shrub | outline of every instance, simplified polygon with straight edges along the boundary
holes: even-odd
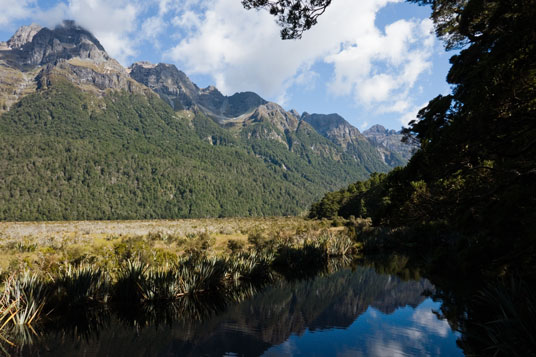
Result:
[[[244,250],[245,246],[245,242],[241,240],[231,239],[227,242],[227,248],[230,250],[233,255],[238,253]]]

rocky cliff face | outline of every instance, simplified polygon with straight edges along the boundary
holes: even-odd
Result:
[[[236,117],[252,111],[259,106],[268,103],[256,94],[252,92],[237,93],[231,96],[224,96],[218,89],[213,86],[201,89],[196,85],[181,71],[171,64],[160,63],[156,65],[145,62],[136,62],[129,68],[131,77],[140,83],[145,85],[153,90],[157,93],[169,104],[176,110],[189,109],[197,109],[202,111],[217,121],[223,121],[227,119]]]
[[[89,32],[71,21],[66,21],[53,29],[43,28],[35,24],[21,27],[8,41],[0,44],[0,113],[6,111],[15,103],[23,97],[34,92],[39,89],[49,87],[55,80],[67,80],[85,90],[102,95],[104,91],[110,89],[141,93],[151,93],[149,89],[130,78],[128,72],[114,59],[110,57],[97,39]]]
[[[67,60],[77,57],[81,59],[86,59],[98,64],[112,61],[100,43],[91,33],[77,25],[72,21],[64,21],[63,23],[52,30],[33,25],[20,28],[11,39],[7,42],[18,58],[19,64],[28,65],[44,65],[52,63],[57,60],[63,59]]]
[[[146,62],[136,62],[129,67],[130,76],[138,82],[150,88],[161,96],[160,97],[176,110],[189,109],[193,107],[196,102],[200,89],[181,71],[177,69],[174,65],[160,63],[156,65]]]
[[[33,38],[37,33],[43,29],[42,27],[36,24],[30,24],[32,25],[24,26],[20,27],[15,33],[7,42],[7,46],[11,49],[20,49],[26,44],[31,42]]]
[[[301,119],[307,122],[321,134],[346,149],[349,144],[356,144],[360,141],[366,140],[356,127],[354,127],[338,114],[331,114],[327,115],[321,114],[313,114],[303,113]]]
[[[405,163],[400,160],[391,160],[389,150],[384,148],[379,152],[358,130],[337,114],[326,115],[305,113],[301,115],[293,110],[287,111],[275,103],[266,101],[253,92],[244,92],[225,97],[214,85],[201,89],[196,85],[182,72],[173,65],[161,63],[156,65],[145,62],[136,62],[129,69],[131,77],[140,83],[147,86],[160,95],[160,97],[176,110],[199,110],[221,125],[247,140],[273,140],[282,144],[289,150],[308,151],[335,160],[341,160],[344,153],[356,162],[366,165],[370,171],[383,171],[393,163],[397,166]],[[372,164],[379,161],[384,164]],[[304,141],[311,142],[305,146]]]
[[[362,135],[358,129],[353,126],[338,114],[331,114],[327,115],[321,114],[314,114],[302,113],[301,120],[308,123],[319,133],[344,150],[346,154],[352,157],[358,162],[372,171],[384,171],[383,167],[391,166],[390,162],[385,161],[373,145]],[[379,162],[386,166],[378,165]]]
[[[401,133],[394,130],[389,130],[380,125],[375,125],[363,132],[363,135],[372,143],[376,146],[378,151],[382,156],[384,160],[394,166],[402,165],[409,160],[417,148],[416,146],[404,143],[401,141],[403,136]]]

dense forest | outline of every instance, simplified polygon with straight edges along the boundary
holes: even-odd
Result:
[[[373,175],[369,180],[356,182],[345,189],[327,194],[311,208],[310,217],[371,217],[373,225],[391,228],[399,240],[401,231],[422,231],[432,238],[434,244],[442,243],[463,250],[474,249],[487,258],[501,257],[503,263],[495,262],[504,269],[508,254],[520,267],[532,265],[536,256],[534,241],[536,225],[536,30],[533,22],[536,17],[536,2],[523,0],[461,1],[439,1],[411,0],[422,5],[431,4],[437,35],[445,41],[447,49],[458,49],[459,53],[451,57],[451,66],[447,79],[452,87],[451,95],[440,95],[430,101],[404,131],[405,140],[418,142],[421,146],[406,167],[393,170],[388,174]],[[405,236],[406,240],[416,240],[416,234]]]
[[[159,218],[284,215],[298,215],[322,192],[335,188],[380,167],[372,165],[368,171],[348,158],[337,161],[314,155],[307,148],[309,137],[331,144],[315,132],[305,128],[294,134],[296,143],[293,153],[280,142],[260,139],[247,141],[230,133],[202,113],[177,113],[157,96],[113,91],[101,97],[83,91],[61,77],[53,79],[48,89],[29,95],[0,117],[0,172],[0,220],[138,219]]]

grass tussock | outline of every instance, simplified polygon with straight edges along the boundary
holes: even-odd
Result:
[[[11,310],[12,314],[10,321],[16,326],[31,326],[34,321],[38,318],[45,305],[49,287],[39,275],[26,272],[18,276],[12,276],[4,282],[2,299],[7,306],[12,306]]]

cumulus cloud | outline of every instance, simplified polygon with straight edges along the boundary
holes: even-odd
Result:
[[[438,318],[432,311],[425,309],[416,309],[411,318],[414,322],[421,326],[428,332],[435,334],[442,337],[446,337],[450,330],[450,328],[447,321],[438,319]]]
[[[382,341],[376,341],[374,345],[371,349],[372,355],[380,357],[401,357],[408,356],[408,354],[404,352],[404,348],[399,342],[393,341],[384,342]]]
[[[334,71],[333,80],[327,85],[333,95],[351,95],[359,105],[376,106],[384,112],[405,112],[410,106],[409,93],[422,73],[429,70],[434,39],[430,20],[400,20],[381,30],[375,26],[376,13],[383,7],[398,0],[339,0],[331,5],[315,27],[304,34],[303,39],[296,41],[280,41],[279,28],[269,14],[263,11],[245,11],[237,0],[216,0],[201,12],[184,11],[174,19],[174,25],[187,30],[189,34],[167,53],[167,57],[179,64],[186,72],[210,75],[215,79],[217,87],[227,94],[237,91],[254,90],[270,97],[285,97],[285,89],[293,85],[311,86],[316,76],[310,74],[312,65],[319,62],[331,64]]]
[[[246,11],[238,0],[58,0],[57,4],[44,11],[39,8],[37,0],[0,0],[4,10],[0,15],[0,24],[11,23],[16,20],[28,18],[46,26],[52,26],[64,19],[72,19],[95,34],[112,57],[127,66],[147,43],[164,51],[163,59],[175,63],[188,74],[199,74],[211,77],[219,89],[227,95],[238,91],[253,90],[266,97],[287,101],[291,98],[287,92],[289,88],[301,90],[314,89],[323,78],[331,95],[352,98],[357,105],[376,113],[398,113],[406,123],[416,112],[412,97],[419,78],[431,68],[431,56],[435,41],[430,20],[400,20],[380,29],[375,22],[378,11],[389,4],[403,0],[339,0],[334,2],[311,30],[306,32],[300,41],[280,41],[280,29],[267,11]],[[317,64],[322,64],[322,74],[313,71]],[[326,79],[325,69],[332,69],[332,76]]]
[[[142,34],[145,38],[156,40],[159,36],[165,29],[167,25],[160,16],[155,16],[147,18],[143,23],[142,26]]]
[[[410,121],[415,120],[417,119],[417,115],[420,110],[428,105],[427,101],[426,103],[422,103],[419,105],[415,105],[409,106],[409,103],[408,105],[408,109],[403,110],[403,114],[400,118],[400,122],[403,126],[407,126],[408,125]]]
[[[0,0],[0,9],[2,9],[0,12],[0,26],[7,26],[12,24],[12,22],[21,19],[30,18],[35,10],[35,0],[19,0],[15,1],[11,0]]]
[[[423,72],[430,70],[431,64],[430,59],[433,51],[434,38],[431,33],[432,25],[431,20],[399,20],[385,28],[385,34],[375,27],[370,28],[360,36],[357,36],[355,42],[335,54],[328,56],[326,60],[334,65],[335,78],[329,87],[332,91],[339,94],[353,94],[358,102],[368,105],[389,102],[394,104],[390,107],[382,107],[381,112],[402,112],[408,109],[407,98],[409,91]]]
[[[128,58],[135,54],[135,42],[129,37],[137,28],[137,17],[140,11],[140,5],[126,0],[70,0],[66,11],[65,18],[74,19],[77,23],[91,31],[99,40],[110,55],[125,64]]]

